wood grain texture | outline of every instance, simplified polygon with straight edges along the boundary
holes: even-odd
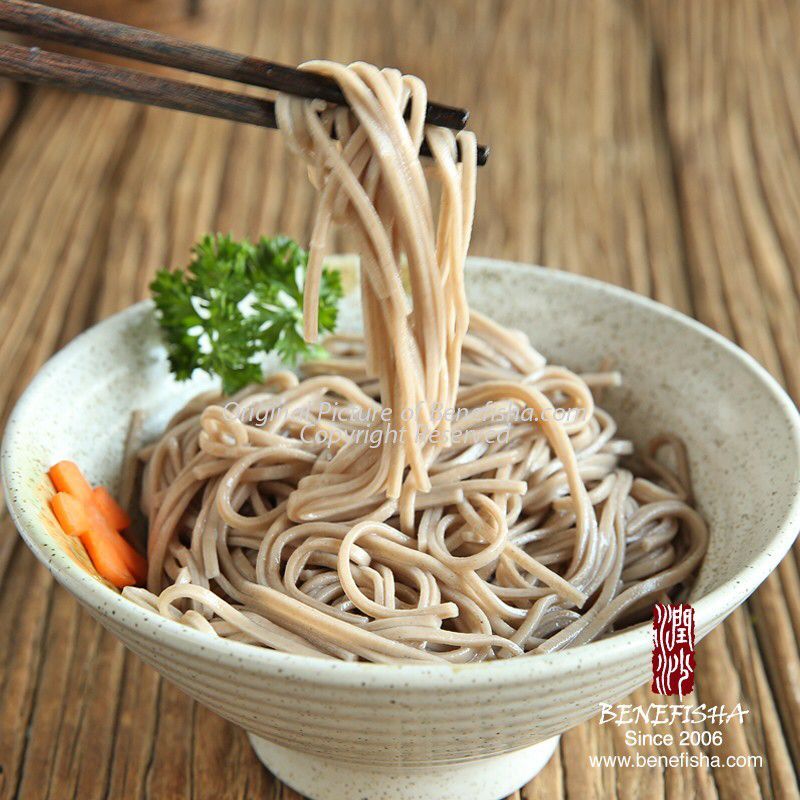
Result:
[[[391,64],[426,77],[432,97],[471,108],[474,129],[493,147],[492,159],[479,175],[479,205],[473,252],[564,268],[625,285],[691,314],[745,347],[785,384],[796,400],[800,395],[800,3],[783,0],[656,0],[645,2],[554,0],[220,0],[206,3],[185,33],[170,15],[170,33],[286,63],[321,57]],[[196,237],[212,228],[247,236],[278,231],[307,240],[314,202],[300,166],[286,157],[278,136],[246,126],[41,89],[26,91],[20,105],[1,88],[0,117],[0,321],[0,393],[2,416],[46,357],[91,323],[145,296],[148,281],[158,266],[182,263]],[[259,766],[243,733],[181,695],[98,627],[35,561],[3,513],[0,520],[0,798],[299,798]],[[589,755],[678,754],[679,748],[628,747],[622,729],[592,721],[565,734],[559,751],[540,776],[514,798],[797,798],[800,755],[800,582],[796,549],[750,601],[699,646],[695,703],[742,703],[752,711],[739,728],[728,726],[718,755],[764,757],[739,769],[591,767]],[[643,688],[625,702],[648,704],[653,697]]]

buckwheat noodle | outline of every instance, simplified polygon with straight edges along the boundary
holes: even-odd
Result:
[[[331,358],[305,366],[302,379],[282,371],[228,399],[211,393],[194,398],[171,422],[163,436],[140,453],[146,463],[141,501],[149,522],[149,587],[124,589],[131,601],[211,635],[304,655],[378,662],[471,662],[553,651],[587,642],[647,617],[653,602],[683,592],[706,551],[708,528],[693,506],[687,456],[679,439],[661,436],[639,459],[592,395],[620,382],[611,370],[583,376],[547,363],[522,334],[467,308],[463,271],[475,205],[476,145],[474,135],[425,126],[426,88],[419,79],[357,62],[349,66],[315,60],[303,68],[334,78],[348,99],[349,109],[282,95],[275,111],[290,148],[305,160],[318,197],[305,290],[305,336],[314,339],[323,258],[331,226],[346,223],[359,239],[364,337],[334,335],[326,343]],[[417,155],[424,139],[433,154],[427,165]],[[671,450],[674,472],[656,456]],[[404,289],[401,256],[407,266],[410,294]]]

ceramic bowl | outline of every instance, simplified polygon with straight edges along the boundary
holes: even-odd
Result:
[[[282,654],[244,644],[212,638],[134,606],[94,575],[83,553],[59,532],[46,504],[51,491],[44,473],[53,462],[67,457],[81,464],[91,481],[115,487],[130,413],[141,408],[149,415],[149,431],[154,436],[173,411],[208,382],[176,383],[169,375],[150,303],[141,303],[101,323],[73,341],[44,366],[15,408],[4,438],[2,464],[8,506],[24,539],[61,584],[131,649],[194,698],[248,731],[260,757],[279,777],[314,800],[407,800],[411,798],[497,800],[525,782],[550,756],[560,733],[597,713],[599,703],[621,699],[650,678],[650,632],[647,626],[564,652],[469,666],[392,666],[340,663]],[[622,433],[640,442],[661,431],[675,431],[687,441],[699,505],[711,528],[710,548],[692,593],[698,637],[706,634],[758,587],[789,549],[800,524],[800,421],[792,401],[760,365],[730,342],[683,315],[624,290],[573,275],[485,259],[471,259],[467,282],[471,304],[502,322],[523,329],[550,360],[578,370],[594,370],[607,355],[624,374],[624,386],[607,394],[604,403],[621,423]],[[358,329],[357,303],[350,297],[343,317],[345,328]]]

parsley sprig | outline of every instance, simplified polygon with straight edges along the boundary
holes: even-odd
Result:
[[[192,260],[185,269],[161,269],[150,285],[173,373],[179,380],[188,380],[196,368],[220,377],[225,393],[232,393],[262,378],[261,355],[274,350],[284,362],[292,366],[300,359],[319,358],[326,354],[321,346],[306,343],[303,338],[302,308],[308,254],[288,237],[262,238],[254,244],[218,234],[204,237],[194,248]],[[320,289],[319,332],[331,332],[335,329],[342,290],[339,271],[325,269]]]

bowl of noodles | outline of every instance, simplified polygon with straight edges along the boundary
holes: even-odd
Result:
[[[424,84],[390,70],[315,62],[308,66],[337,80],[352,107],[347,113],[302,100],[279,97],[276,115],[292,149],[307,161],[320,198],[302,296],[306,339],[317,337],[320,284],[328,227],[342,221],[358,233],[361,259],[349,262],[336,333],[323,342],[328,356],[290,370],[273,354],[262,363],[264,379],[227,396],[209,375],[175,380],[152,302],[140,303],[88,330],[47,362],[19,402],[5,432],[1,465],[9,507],[23,538],[61,584],[128,647],[194,698],[247,731],[259,757],[278,777],[314,800],[357,798],[501,798],[523,784],[547,762],[561,734],[647,681],[651,673],[650,623],[655,603],[691,603],[699,640],[751,594],[789,550],[800,522],[800,419],[792,402],[769,374],[742,350],[698,323],[645,297],[596,281],[543,268],[466,256],[475,204],[475,137],[424,127]],[[115,583],[80,537],[67,535],[53,516],[48,468],[66,458],[79,464],[90,482],[110,487],[127,507],[139,509],[147,574]],[[424,137],[433,162],[423,165],[417,153]]]
[[[151,305],[145,302],[111,318],[76,339],[44,367],[15,410],[4,440],[3,471],[9,507],[26,542],[66,588],[103,624],[146,661],[200,702],[248,731],[263,759],[279,776],[310,797],[500,797],[531,776],[553,750],[552,738],[649,680],[651,640],[647,623],[607,632],[594,641],[548,652],[471,663],[445,662],[387,664],[278,652],[230,629],[214,635],[125,597],[102,581],[58,533],[47,504],[52,491],[44,476],[48,466],[63,457],[76,458],[92,481],[119,488],[126,434],[132,412],[145,412],[144,440],[157,441],[171,417],[210,385],[203,377],[181,384],[171,377]],[[723,338],[678,313],[626,291],[570,274],[477,258],[466,269],[470,304],[526,332],[553,364],[566,364],[591,380],[605,357],[614,357],[623,381],[602,394],[603,409],[620,423],[615,437],[642,447],[664,431],[676,432],[686,443],[695,504],[709,528],[708,549],[685,594],[695,610],[698,639],[707,633],[758,586],[784,555],[797,533],[800,426],[791,400],[755,361]],[[343,330],[358,331],[358,302],[344,305]]]

